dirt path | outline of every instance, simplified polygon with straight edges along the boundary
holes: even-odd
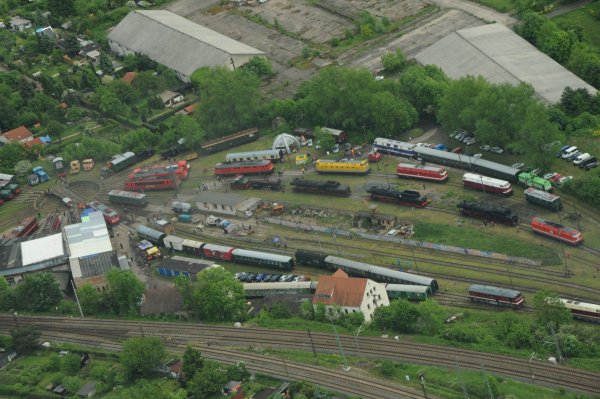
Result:
[[[470,1],[462,0],[428,0],[431,2],[437,4],[441,9],[451,8],[461,10],[478,18],[488,22],[498,22],[508,26],[512,26],[518,22],[518,20],[505,13],[501,13],[482,5]]]
[[[582,0],[577,2],[566,5],[561,6],[546,14],[546,17],[551,18],[568,13],[574,11],[591,3],[592,3],[593,0]]]

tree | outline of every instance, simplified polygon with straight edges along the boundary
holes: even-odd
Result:
[[[91,102],[95,104],[102,113],[106,116],[113,117],[122,115],[123,116],[128,115],[130,111],[129,107],[124,104],[115,93],[111,91],[106,87],[99,87],[91,98]]]
[[[578,116],[584,112],[588,112],[594,114],[600,114],[600,96],[591,94],[587,89],[583,88],[573,89],[570,87],[566,87],[561,95],[560,108],[568,115],[572,117]]]
[[[412,104],[421,115],[432,114],[437,112],[440,102],[450,82],[448,78],[439,67],[432,65],[421,66],[415,65],[407,68],[399,77],[400,91],[401,96]]]
[[[13,293],[5,277],[0,275],[0,311],[7,311],[13,308]]]
[[[195,119],[182,115],[176,115],[169,119],[168,130],[172,132],[175,137],[185,140],[185,146],[194,149],[198,148],[203,141],[204,141],[205,135],[203,130]],[[168,146],[173,143],[167,143],[164,145]]]
[[[387,72],[391,73],[400,72],[404,70],[406,66],[406,57],[402,51],[399,47],[395,52],[387,52],[382,55],[381,60],[384,68]]]
[[[48,35],[43,34],[36,34],[38,46],[38,51],[43,54],[50,54],[54,46]]]
[[[132,380],[149,375],[152,369],[159,365],[166,355],[164,345],[161,339],[157,337],[132,337],[123,342],[123,348],[120,355],[121,363],[125,370],[128,378]]]
[[[48,9],[52,14],[54,16],[68,17],[69,16],[75,14],[76,10],[75,9],[75,0],[48,0]]]
[[[100,68],[105,75],[112,75],[114,71],[114,67],[112,62],[108,54],[103,52],[101,54],[99,58],[99,62]]]
[[[416,306],[404,299],[398,299],[391,302],[389,306],[381,307],[377,308],[373,316],[373,321],[376,326],[384,331],[411,332],[415,329],[419,314]]]
[[[79,371],[81,359],[80,356],[74,353],[69,353],[61,358],[60,363],[60,370],[64,373],[70,375],[75,375]]]
[[[537,41],[537,37],[540,30],[542,26],[549,22],[547,18],[539,13],[533,12],[528,12],[522,15],[521,22],[517,29],[517,33],[525,39],[534,45],[536,45]]]
[[[227,381],[227,374],[222,371],[212,364],[208,364],[192,378],[187,387],[188,395],[193,399],[204,399],[210,395],[220,391],[222,387]]]
[[[77,293],[82,310],[84,315],[88,316],[92,315],[96,315],[100,313],[104,310],[104,305],[101,294],[90,284],[86,284],[77,289]]]
[[[107,85],[108,89],[112,92],[122,101],[130,105],[134,103],[137,97],[136,93],[133,87],[129,84],[121,80],[116,80]]]
[[[415,108],[412,104],[405,100],[396,98],[391,92],[380,92],[374,94],[371,99],[371,118],[373,122],[373,129],[384,136],[388,136],[400,131],[405,130],[413,126],[418,120],[418,114]]]
[[[249,71],[254,73],[257,77],[270,77],[274,74],[273,71],[271,62],[268,58],[264,57],[255,56],[250,59],[248,63],[243,66],[243,68]]]
[[[105,295],[106,302],[112,312],[118,315],[124,315],[136,313],[145,288],[143,283],[129,270],[113,269],[105,274],[109,287]]]
[[[74,393],[78,392],[81,387],[83,386],[83,382],[82,379],[76,376],[65,376],[61,381],[62,384],[69,393]]]
[[[446,311],[440,306],[438,302],[432,299],[429,299],[419,305],[417,309],[419,314],[417,322],[417,329],[427,335],[435,335],[442,331],[446,314]]]
[[[193,295],[194,311],[202,320],[242,320],[245,314],[245,306],[244,291],[241,282],[234,278],[233,275],[223,268],[212,268],[198,273],[197,280],[197,286]]]
[[[53,274],[49,272],[42,272],[44,273],[29,274],[17,285],[15,299],[19,309],[35,312],[44,312],[50,310],[59,303],[62,298],[62,294],[58,282]]]
[[[204,359],[201,354],[199,350],[195,349],[190,345],[188,345],[184,353],[183,358],[182,375],[182,379],[184,383],[190,381],[194,376],[198,372],[203,369],[204,365]]]
[[[533,300],[535,311],[535,315],[538,323],[547,329],[552,328],[556,331],[563,324],[568,323],[571,319],[571,315],[568,309],[567,310],[559,297],[556,293],[544,290],[541,290],[536,293]]]
[[[240,361],[233,365],[227,366],[227,379],[237,381],[247,381],[250,377],[250,372],[247,370],[245,362]]]
[[[22,327],[18,327],[10,331],[13,346],[14,346],[16,351],[21,354],[26,354],[31,352],[38,347],[38,341],[41,334],[39,328],[36,326],[26,326]]]
[[[316,127],[314,130],[315,137],[318,142],[323,150],[330,151],[332,150],[336,143],[334,136],[324,131],[319,127]]]
[[[65,38],[63,42],[64,44],[65,50],[69,55],[73,56],[78,54],[81,48],[81,46],[78,39],[76,35],[72,33],[68,33]]]
[[[567,64],[568,68],[591,85],[595,87],[600,87],[600,54],[587,44],[577,44],[574,48]]]
[[[31,171],[32,165],[30,161],[26,160],[21,160],[15,165],[14,170],[16,175],[21,177],[26,175],[27,174]]]
[[[573,47],[577,41],[577,38],[571,33],[558,28],[554,28],[549,32],[539,33],[544,37],[539,49],[555,60],[560,63],[564,63],[569,59]],[[543,32],[546,29],[542,29]]]
[[[190,279],[184,275],[179,274],[174,280],[174,284],[182,298],[183,302],[184,308],[188,310],[193,310],[193,290]]]
[[[67,127],[63,124],[54,120],[50,120],[47,125],[46,128],[46,133],[55,138],[60,142],[63,134]]]
[[[249,74],[239,70],[231,71],[223,67],[210,69],[202,68],[192,74],[192,80],[198,89],[200,96],[199,107],[201,111],[195,114],[200,124],[210,137],[216,137],[250,127],[256,124],[258,111],[261,103],[259,90],[260,80],[253,74]]]
[[[465,129],[472,132],[475,130],[476,116],[473,111],[475,102],[478,96],[487,89],[491,85],[481,76],[474,77],[468,76],[452,81],[442,97],[437,115],[438,120],[447,131],[454,131],[458,129]]]

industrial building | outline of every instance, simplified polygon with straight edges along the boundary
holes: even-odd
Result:
[[[416,60],[423,65],[431,64],[439,66],[448,76],[454,79],[469,76],[482,76],[487,80],[496,84],[509,83],[515,86],[523,82],[531,84],[539,98],[548,103],[558,103],[566,86],[574,89],[585,88],[593,95],[597,90],[535,47],[503,24],[496,23],[464,29],[453,32],[416,55]]]
[[[221,34],[168,11],[164,10],[137,10],[129,13],[108,35],[108,42],[112,51],[121,56],[129,54],[144,54],[154,61],[172,69],[182,81],[189,82],[193,72],[202,67],[226,67],[232,70],[246,64],[253,56],[264,56],[263,52]]]

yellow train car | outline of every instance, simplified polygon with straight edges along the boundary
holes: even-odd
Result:
[[[359,174],[366,174],[370,171],[368,160],[338,160],[340,161],[332,160],[317,160],[315,164],[315,168],[317,172],[322,173],[336,173]]]

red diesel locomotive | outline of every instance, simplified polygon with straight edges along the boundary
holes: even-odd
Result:
[[[220,176],[250,175],[255,174],[264,175],[273,173],[274,169],[273,164],[270,160],[263,160],[259,161],[240,162],[224,163],[218,163],[215,167],[215,175]]]
[[[446,169],[442,167],[434,166],[423,166],[405,163],[398,164],[396,170],[397,177],[411,178],[434,181],[440,182],[444,182],[448,180],[448,175]]]
[[[534,217],[531,222],[531,227],[533,232],[547,236],[564,242],[573,245],[579,245],[583,240],[582,234],[578,231],[572,228],[564,226],[561,224],[546,220],[538,217]]]

